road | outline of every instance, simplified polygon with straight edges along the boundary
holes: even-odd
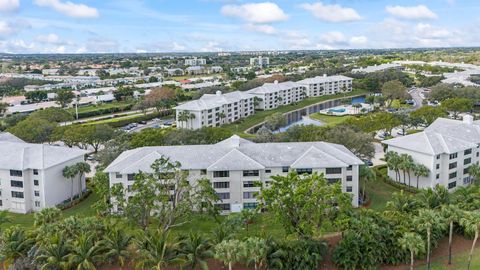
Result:
[[[163,123],[168,121],[172,122],[174,121],[173,117],[172,119],[157,119],[157,118],[146,122],[148,123],[144,125],[142,124],[138,124],[138,126],[128,131],[129,132],[139,132],[144,129],[149,128],[151,128],[155,126],[162,126]]]
[[[413,110],[417,110],[419,108],[423,106],[423,100],[424,100],[420,94],[422,91],[423,93],[423,88],[412,88],[409,92],[412,98],[415,102],[415,103],[411,109]]]

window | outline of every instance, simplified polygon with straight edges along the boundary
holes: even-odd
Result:
[[[469,174],[469,167],[465,168],[463,170],[463,174]]]
[[[40,207],[40,201],[35,201],[35,207]]]
[[[219,210],[224,211],[229,211],[230,209],[230,204],[226,203],[222,204],[217,204],[214,206],[218,207]]]
[[[456,181],[452,182],[448,184],[448,189],[451,189],[456,187]]]
[[[256,197],[257,193],[258,192],[243,192],[243,198],[246,199],[251,199]]]
[[[329,184],[333,184],[341,181],[341,179],[339,178],[328,178],[327,180]]]
[[[454,172],[449,174],[449,179],[451,179],[457,177],[457,172]]]
[[[440,164],[436,164],[436,169],[439,169],[440,168]]]
[[[470,164],[471,162],[471,158],[468,158],[464,160],[464,165]]]
[[[449,169],[453,169],[457,167],[457,162],[454,162],[449,164]]]
[[[229,171],[214,171],[213,176],[216,178],[229,177]]]
[[[264,171],[267,173],[271,173],[271,170],[269,169]]]
[[[352,165],[350,165],[347,167],[347,171],[351,171],[352,169]]]
[[[33,175],[38,175],[39,173],[37,169],[33,169]]]
[[[214,188],[229,188],[229,182],[214,182]]]
[[[245,181],[244,180],[243,185],[244,188],[248,188],[255,187],[255,182],[253,181]]]
[[[40,192],[38,191],[34,191],[34,196],[39,197],[40,196]]]
[[[257,170],[244,170],[243,172],[243,176],[245,177],[252,176],[259,176],[259,171]]]
[[[207,170],[203,169],[200,171],[200,175],[206,175],[207,174]]]
[[[226,192],[224,193],[217,193],[217,194],[219,198],[219,199],[223,200],[230,199],[230,193]]]
[[[472,153],[472,149],[468,149],[464,151],[464,155],[468,155]]]
[[[22,177],[23,174],[22,171],[18,170],[10,170],[10,176],[18,177]]]
[[[11,180],[11,187],[23,188],[23,182],[21,181]]]
[[[457,158],[458,154],[456,153],[451,154],[449,155],[449,159],[453,159]]]
[[[310,168],[305,168],[303,169],[296,169],[297,173],[300,174],[312,174],[312,169]]]
[[[39,180],[34,180],[34,186],[39,186]]]
[[[282,172],[287,173],[285,172],[289,172],[289,167],[288,166],[284,166],[283,168],[282,166]]]
[[[243,206],[244,209],[255,209],[258,205],[258,203],[254,202],[250,202],[248,203],[244,203]]]
[[[134,181],[135,179],[135,174],[128,174],[127,176],[127,180],[130,181]]]
[[[0,200],[0,206],[3,206],[3,202],[4,201]]]
[[[342,172],[342,168],[326,168],[326,174],[341,174]]]
[[[436,174],[436,179],[440,179],[440,174]]]
[[[24,193],[22,192],[12,191],[11,193],[13,198],[24,198]]]
[[[347,186],[346,188],[346,192],[352,192],[353,191],[353,187],[351,186]]]
[[[440,155],[437,155],[436,158],[437,160],[440,159]]]
[[[470,179],[470,177],[467,177],[463,178],[463,184],[466,185],[470,184],[471,177]]]
[[[119,179],[117,178],[122,178],[122,174],[121,174],[117,172],[115,175],[115,178]]]
[[[127,191],[130,192],[134,191],[133,190],[133,185],[128,185],[127,187]]]
[[[347,176],[346,179],[346,181],[352,181],[352,176]]]

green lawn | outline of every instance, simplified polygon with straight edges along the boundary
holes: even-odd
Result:
[[[320,121],[326,125],[337,125],[342,123],[349,119],[353,118],[354,117],[350,115],[342,116],[338,116],[328,115],[317,113],[309,115],[309,117],[312,119]]]
[[[110,103],[103,103],[96,105],[82,106],[78,108],[78,112],[80,113],[93,112],[99,110],[109,109],[114,108],[118,108],[122,109],[131,105],[130,103],[122,102],[114,102]],[[75,108],[71,108],[67,109],[67,111],[73,114],[75,114]]]
[[[345,97],[349,97],[356,96],[368,93],[367,91],[361,90],[355,90],[351,92],[344,94],[330,95],[308,98],[298,102],[299,103],[289,105],[285,105],[272,110],[262,111],[256,111],[255,114],[250,116],[235,123],[230,124],[222,126],[223,127],[231,130],[231,131],[243,136],[247,135],[243,132],[249,128],[259,124],[263,122],[267,116],[269,116],[275,113],[285,113],[296,110],[321,102],[334,99],[340,99]]]
[[[136,114],[131,114],[123,116],[118,117],[114,117],[107,119],[102,120],[94,121],[87,122],[81,125],[91,125],[106,124],[120,121],[125,120],[136,118],[145,115],[144,113],[134,113]]]
[[[447,263],[449,258],[446,256],[434,259],[432,262],[431,268],[432,270],[463,269],[467,269],[467,266],[469,251],[468,251],[453,255],[452,261],[452,265],[449,267]],[[472,256],[471,268],[472,270],[476,269],[480,269],[480,248],[476,247]],[[426,265],[414,268],[420,270],[427,269]]]
[[[93,211],[92,205],[98,200],[98,196],[94,193],[91,193],[85,200],[74,206],[66,210],[62,211],[64,217],[67,217],[75,215],[83,217],[96,215],[94,209]],[[17,225],[28,228],[33,226],[34,220],[34,213],[24,214],[8,213],[8,217],[9,216],[12,222],[3,224],[1,227],[3,229],[12,225]]]

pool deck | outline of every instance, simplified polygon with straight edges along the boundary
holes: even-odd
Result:
[[[356,108],[352,105],[343,105],[323,110],[322,109],[319,113],[327,115],[341,116],[350,115],[354,115],[367,113],[373,110],[373,106],[369,104],[363,103],[357,103],[355,104],[359,104],[363,107],[359,108]],[[360,111],[365,108],[365,112]]]

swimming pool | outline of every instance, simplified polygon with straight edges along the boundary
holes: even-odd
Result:
[[[353,97],[352,100],[351,104],[354,105],[352,104],[361,103],[365,103],[365,97],[363,96],[359,96],[361,97]]]
[[[347,110],[344,108],[334,108],[327,110],[332,113],[343,113]]]

